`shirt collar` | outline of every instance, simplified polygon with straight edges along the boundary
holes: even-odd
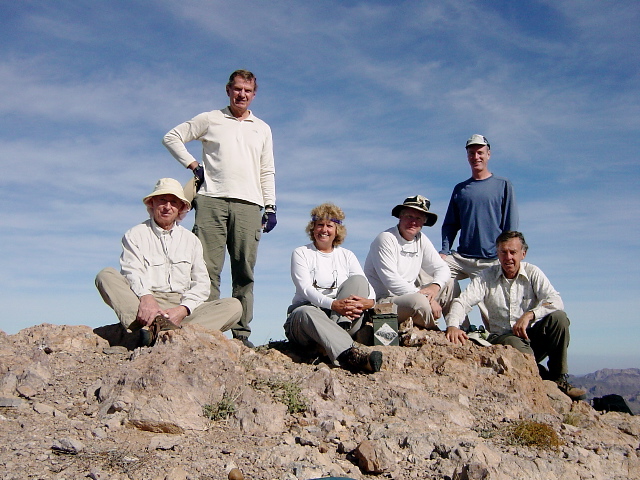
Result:
[[[153,218],[150,218],[150,225],[152,230],[155,235],[159,238],[163,235],[167,234],[172,235],[173,232],[177,225],[174,221],[174,224],[171,229],[167,230],[163,229],[164,228],[159,227]]]
[[[226,106],[222,111],[222,112],[225,116],[235,120],[237,120],[237,119],[232,113],[229,106]],[[252,121],[253,123],[255,116],[254,118],[253,114],[251,110],[249,110],[249,115],[244,119],[241,121]]]
[[[521,276],[525,278],[526,280],[530,280],[527,273],[524,267],[525,267],[525,262],[521,262],[520,267],[518,273],[514,279],[510,279],[513,280]],[[497,268],[496,278],[500,278],[501,277],[505,279],[506,280],[511,280],[506,278],[503,273],[502,268],[500,264],[499,265],[498,263]]]

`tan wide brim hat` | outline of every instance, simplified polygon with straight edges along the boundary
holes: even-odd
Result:
[[[411,208],[426,214],[425,226],[433,226],[436,222],[438,217],[436,214],[429,211],[430,201],[425,197],[421,195],[417,195],[406,198],[403,204],[396,205],[392,210],[392,216],[399,218],[401,211],[406,208]]]
[[[188,199],[182,186],[178,181],[172,178],[163,178],[158,180],[152,193],[143,198],[143,203],[147,206],[147,202],[154,196],[171,194],[178,198],[191,208],[191,200]]]

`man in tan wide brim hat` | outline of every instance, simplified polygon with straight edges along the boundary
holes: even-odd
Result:
[[[398,224],[379,234],[370,246],[370,250],[365,262],[364,272],[375,291],[377,303],[394,303],[397,307],[398,319],[401,323],[411,318],[415,326],[431,329],[438,329],[437,320],[441,315],[441,294],[450,277],[449,268],[422,230],[424,226],[433,226],[437,220],[437,215],[429,210],[431,202],[421,194],[405,198],[403,203],[395,206],[390,213],[399,219]]]
[[[120,258],[120,273],[112,268],[105,268],[96,276],[96,286],[106,304],[113,308],[122,325],[129,330],[141,330],[141,346],[148,346],[153,340],[147,329],[162,324],[163,328],[178,328],[184,323],[198,323],[209,329],[225,331],[237,322],[243,312],[240,302],[232,297],[209,302],[210,282],[203,256],[202,245],[195,235],[178,224],[188,212],[191,206],[180,183],[171,177],[158,180],[153,191],[142,199],[149,213],[149,219],[126,232],[122,240],[122,254]]]

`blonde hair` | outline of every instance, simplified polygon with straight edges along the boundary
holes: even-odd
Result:
[[[328,220],[336,224],[336,235],[333,244],[334,247],[339,245],[344,242],[346,235],[346,228],[342,223],[345,218],[345,215],[342,209],[331,203],[324,203],[312,209],[310,213],[311,219],[306,228],[306,231],[312,241],[315,241],[313,231],[318,220]]]

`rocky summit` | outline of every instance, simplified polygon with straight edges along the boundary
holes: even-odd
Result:
[[[2,480],[46,479],[173,480],[238,479],[308,479],[331,476],[359,479],[525,479],[529,480],[640,479],[640,417],[625,414],[596,412],[585,402],[571,402],[553,383],[540,380],[534,360],[507,346],[449,345],[442,332],[416,332],[405,347],[375,347],[385,354],[381,372],[365,375],[330,367],[308,352],[299,352],[283,341],[253,350],[235,340],[191,326],[163,333],[153,348],[135,348],[137,338],[116,325],[93,329],[83,326],[59,326],[42,324],[10,336],[0,331],[0,476]]]

